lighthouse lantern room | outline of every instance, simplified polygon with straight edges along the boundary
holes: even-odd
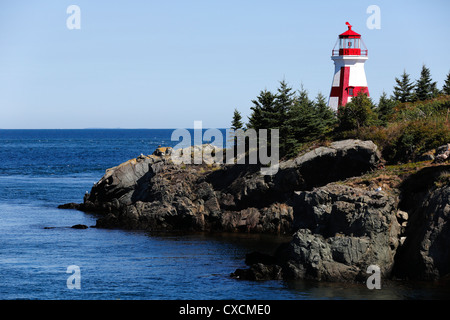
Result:
[[[368,58],[368,51],[363,42],[360,35],[352,30],[352,26],[347,22],[348,30],[340,35],[333,50],[331,58],[334,62],[335,68],[331,91],[328,105],[335,110],[351,101],[352,97],[356,96],[361,91],[369,94],[364,67],[364,63]],[[339,49],[335,48],[339,45]]]

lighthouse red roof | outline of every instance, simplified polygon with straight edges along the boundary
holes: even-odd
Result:
[[[361,36],[361,35],[355,32],[351,29],[352,27],[352,25],[350,23],[346,22],[347,27],[348,25],[348,30],[345,32],[339,35],[340,38],[360,38]]]

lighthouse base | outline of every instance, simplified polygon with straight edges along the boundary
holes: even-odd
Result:
[[[339,106],[341,106],[351,101],[352,97],[356,96],[361,91],[369,94],[367,84],[364,68],[364,63],[367,59],[367,57],[357,56],[336,56],[331,57],[335,64],[335,72],[332,85],[329,102],[328,104],[332,109],[337,110]]]

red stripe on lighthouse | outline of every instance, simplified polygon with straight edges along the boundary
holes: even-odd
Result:
[[[340,72],[339,86],[337,87],[335,86],[331,88],[330,97],[338,97],[338,106],[341,106],[346,104],[348,100],[348,91],[346,90],[349,84],[350,67],[341,67]]]
[[[348,88],[349,84],[350,67],[341,67],[340,77],[339,96],[339,105],[342,106],[346,104],[348,100],[348,92],[346,89]]]

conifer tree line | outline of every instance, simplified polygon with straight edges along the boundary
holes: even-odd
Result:
[[[308,92],[301,86],[300,90],[294,91],[285,80],[280,81],[276,92],[265,90],[260,91],[259,95],[252,102],[251,113],[246,124],[242,123],[242,116],[236,108],[232,120],[231,129],[275,129],[279,130],[280,156],[294,156],[299,146],[308,142],[320,139],[325,139],[337,132],[353,130],[372,125],[386,125],[389,118],[392,114],[396,105],[400,103],[428,100],[436,97],[441,94],[450,95],[450,71],[441,90],[437,89],[437,83],[432,80],[430,70],[423,64],[419,79],[414,82],[410,79],[410,75],[404,71],[402,75],[395,79],[396,84],[390,97],[384,92],[382,94],[377,105],[364,93],[359,94],[336,113],[327,104],[326,97],[320,92],[313,100],[308,96]]]

